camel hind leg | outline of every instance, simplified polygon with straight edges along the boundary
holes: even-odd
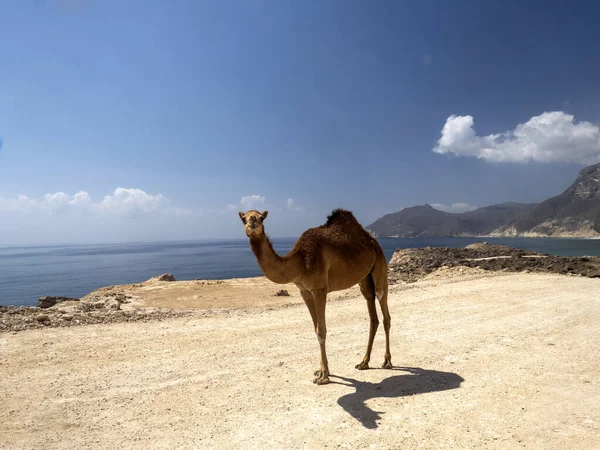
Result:
[[[371,272],[375,288],[375,292],[376,296],[379,301],[383,317],[383,322],[386,338],[386,348],[384,362],[382,368],[391,369],[392,367],[390,347],[390,338],[391,318],[388,307],[388,265],[383,252],[382,252],[376,263],[372,272]]]
[[[379,323],[375,303],[375,287],[371,273],[369,273],[359,284],[362,295],[366,298],[370,321],[369,330],[369,335],[366,352],[362,361],[362,362],[355,366],[358,370],[364,370],[369,368],[369,363],[374,339]]]

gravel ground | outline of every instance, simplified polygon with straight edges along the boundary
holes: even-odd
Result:
[[[328,352],[333,384],[318,386],[312,383],[312,371],[318,366],[318,345],[304,304],[263,306],[247,310],[219,310],[210,315],[169,318],[159,321],[102,324],[0,333],[0,389],[3,394],[0,415],[0,448],[5,449],[138,449],[261,448],[312,449],[335,448],[381,448],[600,449],[600,279],[542,274],[508,274],[465,279],[454,277],[393,286],[390,295],[393,370],[356,371],[353,366],[360,361],[367,338],[368,318],[365,302],[354,289],[328,303]],[[383,329],[378,330],[371,366],[376,367],[383,362]]]

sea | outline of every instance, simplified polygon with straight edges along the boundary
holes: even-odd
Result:
[[[262,274],[246,239],[230,240],[211,240],[187,242],[169,242],[83,245],[0,247],[0,305],[35,306],[39,297],[46,295],[80,297],[98,288],[113,285],[141,282],[164,273],[172,273],[177,280],[210,279],[225,279],[258,276]],[[463,237],[441,238],[380,238],[379,242],[389,260],[397,248],[442,247],[460,248],[475,242],[488,242],[556,255],[573,256],[600,256],[600,240],[533,238],[469,238]],[[273,239],[273,245],[278,254],[286,254],[297,240],[292,238]]]

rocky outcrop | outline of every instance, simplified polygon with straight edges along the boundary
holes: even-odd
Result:
[[[176,310],[171,310],[163,308],[141,307],[136,301],[135,289],[131,290],[124,286],[110,286],[98,289],[80,299],[67,297],[45,296],[40,298],[37,307],[28,307],[0,306],[0,331],[20,331],[34,328],[71,326],[102,323],[160,320],[172,317],[180,317],[190,315],[190,311],[182,309]],[[131,287],[142,287],[148,285],[152,286],[156,282],[163,282],[176,281],[172,274],[164,274],[153,278],[144,283],[131,285]]]
[[[45,309],[33,307],[0,306],[0,333],[9,331],[16,332],[30,329],[43,328],[68,327],[72,326],[121,322],[130,322],[163,320],[168,318],[189,316],[192,312],[184,310],[146,309],[118,310],[96,306],[91,307],[83,303],[77,307],[69,311],[53,307]]]
[[[152,278],[147,281],[150,282],[155,281],[168,282],[174,282],[176,281],[175,277],[171,274],[170,273],[166,273]]]
[[[470,245],[465,248],[430,248],[400,249],[396,250],[389,263],[389,279],[391,284],[406,282],[415,282],[440,269],[444,270],[457,267],[475,268],[488,271],[553,273],[569,275],[579,275],[594,278],[600,277],[600,257],[573,257],[555,256],[523,250],[511,247],[479,243]]]
[[[55,296],[43,296],[39,298],[37,306],[39,308],[49,308],[59,303],[66,302],[78,302],[81,300],[77,298]]]

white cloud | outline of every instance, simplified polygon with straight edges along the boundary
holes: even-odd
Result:
[[[63,192],[45,194],[42,198],[36,199],[23,195],[13,199],[5,199],[0,196],[0,212],[47,212],[75,210],[86,211],[97,214],[103,214],[124,215],[134,213],[151,213],[155,212],[168,215],[183,216],[199,215],[202,211],[170,206],[168,200],[162,194],[152,195],[140,189],[117,188],[112,194],[106,196],[99,202],[93,203],[89,194],[83,190],[71,196]]]
[[[63,192],[59,192],[51,194],[49,193],[44,195],[44,203],[50,206],[59,206],[67,203],[72,199],[68,195]]]
[[[446,121],[440,137],[432,151],[441,154],[452,154],[462,156],[469,156],[494,162],[567,162],[588,165],[600,161],[600,126],[587,122],[574,122],[574,116],[561,111],[544,113],[516,126],[514,130],[483,136],[477,136],[473,127],[474,121],[472,116],[450,116]]]
[[[227,210],[230,211],[235,211],[239,208],[237,206],[232,204],[228,204],[227,206]]]
[[[292,198],[288,198],[287,201],[287,209],[290,211],[294,211],[299,212],[304,210],[305,209],[301,206],[297,206],[294,199]]]
[[[90,195],[86,192],[84,191],[80,191],[74,195],[72,199],[69,200],[69,204],[73,206],[82,206],[87,205],[91,203],[91,199]]]
[[[454,203],[450,205],[447,205],[439,203],[432,203],[431,206],[436,209],[442,211],[452,213],[461,213],[471,211],[478,209],[478,207],[467,203]]]
[[[161,207],[166,206],[167,200],[161,194],[153,195],[149,194],[142,190],[133,188],[129,189],[125,188],[117,188],[113,194],[105,196],[101,203],[92,206],[97,209],[117,213],[148,212],[155,211]]]
[[[36,207],[39,206],[39,202],[36,201],[24,195],[20,195],[15,199],[5,199],[0,197],[0,212],[5,211],[7,212],[24,211],[24,212]]]
[[[256,195],[251,195],[242,197],[240,201],[240,203],[244,208],[249,209],[255,209],[259,207],[265,203],[266,197],[258,195],[254,194]]]

